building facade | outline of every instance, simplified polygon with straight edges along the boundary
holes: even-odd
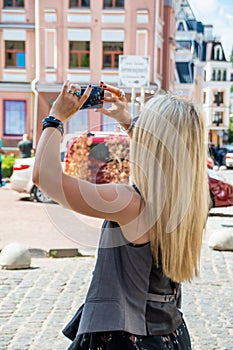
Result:
[[[100,80],[111,84],[118,85],[119,68],[118,63],[119,55],[137,55],[150,57],[150,82],[145,92],[145,98],[162,86],[166,87],[174,81],[173,65],[174,57],[174,46],[166,39],[174,36],[174,29],[170,26],[169,32],[164,30],[167,21],[175,24],[174,1],[154,0],[61,0],[0,0],[0,101],[1,115],[0,132],[5,147],[14,148],[24,133],[28,133],[36,146],[41,130],[41,121],[49,112],[50,107],[61,88],[62,83],[67,79],[73,82],[85,85],[92,83],[97,85]],[[83,110],[66,125],[66,133],[72,133],[78,130],[105,130],[111,127],[104,116],[91,110]],[[163,51],[170,57],[170,68],[165,71],[163,67]],[[124,86],[129,102],[131,98],[131,90]],[[136,94],[140,95],[140,89]]]
[[[187,0],[178,0],[177,6],[176,23],[176,60],[175,83],[175,90],[181,95],[191,99],[198,104],[202,104],[202,93],[204,54],[203,48],[204,36],[204,27],[202,23],[197,21]]]
[[[221,146],[228,143],[228,133],[230,118],[230,100],[231,90],[230,92],[231,84],[231,62],[227,62],[221,42],[210,36],[208,41],[206,43],[206,60],[204,68],[203,89],[203,108],[209,130],[209,141],[215,144]]]
[[[221,146],[228,142],[228,133],[230,114],[230,98],[231,76],[231,63],[227,61],[220,40],[213,36],[213,25],[205,25],[201,22],[197,21],[190,6],[188,0],[177,0],[176,31],[176,66],[175,89],[179,94],[193,100],[203,111],[206,119],[206,123],[208,130],[208,141]]]

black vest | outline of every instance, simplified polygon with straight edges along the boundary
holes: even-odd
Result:
[[[182,314],[179,310],[181,297],[181,291],[180,284],[175,283],[162,274],[161,268],[156,268],[153,263],[153,259],[150,244],[138,245],[131,244],[126,241],[118,224],[113,222],[105,221],[103,225],[97,260],[92,279],[82,311],[79,310],[63,332],[66,336],[70,332],[78,334],[107,331],[117,331],[122,330],[137,335],[161,335],[170,333],[179,327],[182,322]]]

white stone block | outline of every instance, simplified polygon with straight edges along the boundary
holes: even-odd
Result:
[[[208,242],[208,246],[213,249],[215,250],[226,251],[233,251],[233,230],[231,229],[221,229],[219,230],[214,232],[210,237]]]
[[[2,268],[7,269],[22,269],[29,268],[31,263],[31,256],[29,250],[23,245],[19,243],[15,242],[13,242],[4,247],[1,252],[0,257],[0,264]]]

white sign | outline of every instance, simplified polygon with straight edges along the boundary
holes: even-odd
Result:
[[[150,84],[150,57],[146,56],[124,55],[120,55],[119,58],[119,85],[133,88],[136,87],[142,87],[149,86]]]

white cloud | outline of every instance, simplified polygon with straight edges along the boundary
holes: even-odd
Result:
[[[189,0],[190,5],[192,9],[197,20],[202,22],[204,24],[212,24],[213,26],[214,35],[221,38],[221,41],[223,45],[225,53],[228,60],[233,44],[233,39],[232,35],[233,29],[233,4],[232,0],[207,0],[209,1],[201,0]]]
[[[217,0],[207,0],[209,1],[201,0],[189,0],[189,3],[196,17],[201,16],[199,17],[203,17],[203,16],[207,19],[211,17],[212,14],[216,13],[216,11],[219,11],[219,1]],[[209,24],[208,22],[207,24]]]

